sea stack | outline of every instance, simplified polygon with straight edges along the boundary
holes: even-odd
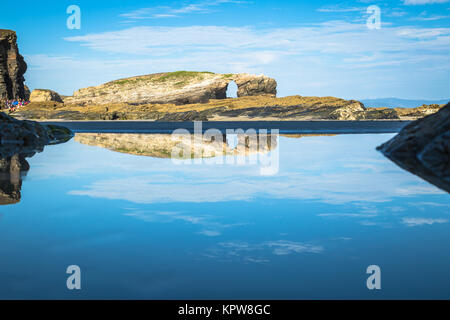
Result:
[[[0,100],[15,99],[27,99],[27,91],[24,85],[24,75],[27,69],[27,65],[24,60],[24,59],[19,53],[17,42],[17,37],[15,31],[0,29]]]

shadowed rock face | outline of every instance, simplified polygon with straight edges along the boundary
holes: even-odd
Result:
[[[17,42],[17,37],[15,31],[0,29],[0,100],[13,99],[27,99],[27,92],[24,83],[24,74],[28,68],[23,58],[19,53]]]
[[[207,72],[197,72],[177,71],[179,72],[153,74],[117,80],[103,84],[99,86],[86,88],[76,91],[72,97],[68,97],[64,99],[64,103],[73,104],[96,104],[129,103],[143,104],[154,103],[160,104],[169,103],[180,105],[196,103],[203,103],[207,102],[211,99],[225,99],[228,84],[233,81],[238,85],[238,97],[261,95],[268,95],[275,96],[277,84],[275,80],[263,75],[237,74],[218,74]]]
[[[401,167],[415,174],[432,183],[442,189],[450,193],[450,102],[438,112],[416,121],[405,127],[399,134],[389,141],[378,147],[381,152]]]
[[[74,136],[69,129],[63,127],[50,125],[42,125],[33,121],[20,121],[0,112],[0,157],[11,157],[12,155],[20,153],[26,156],[32,156],[36,151],[38,152],[42,151],[45,145],[65,142]]]
[[[226,135],[208,137],[204,135],[198,140],[194,138],[194,135],[188,134],[176,137],[169,134],[117,134],[95,133],[77,133],[75,136],[75,141],[88,145],[102,147],[113,151],[130,154],[160,158],[186,158],[209,158],[223,156],[247,156],[269,152],[277,147],[277,141],[276,136],[267,135],[263,137],[259,135],[247,135],[243,134],[237,135],[237,146],[230,145]],[[182,156],[176,151],[183,151]]]
[[[57,126],[44,126],[32,121],[20,121],[12,118],[3,113],[0,113],[0,205],[5,204],[13,204],[19,202],[21,197],[20,191],[22,183],[22,177],[29,169],[28,163],[24,158],[31,157],[37,152],[41,152],[45,145],[59,143],[67,141],[73,136],[70,130]]]

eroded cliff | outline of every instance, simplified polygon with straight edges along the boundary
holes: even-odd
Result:
[[[27,69],[27,65],[24,60],[24,59],[19,53],[17,42],[17,37],[15,31],[0,29],[0,100],[15,99],[27,99],[28,92],[24,85],[24,75]]]

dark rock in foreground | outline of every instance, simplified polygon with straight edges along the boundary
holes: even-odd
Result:
[[[22,121],[15,119],[3,113],[0,113],[0,157],[8,157],[19,153],[28,156],[34,155],[34,153],[42,151],[45,145],[61,143],[69,140],[73,137],[73,133],[68,129],[63,127],[50,125],[42,125],[37,122],[24,120]]]
[[[417,175],[444,190],[450,193],[450,102],[438,112],[416,121],[408,125],[395,137],[377,148],[386,156],[401,167]]]
[[[22,177],[29,169],[29,165],[25,158],[31,157],[37,152],[41,152],[45,145],[65,142],[73,137],[72,132],[68,129],[58,126],[47,126],[31,121],[20,121],[10,117],[3,113],[0,113],[0,205],[19,203],[21,196]]]

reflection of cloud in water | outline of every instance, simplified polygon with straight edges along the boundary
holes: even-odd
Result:
[[[402,222],[409,227],[419,226],[426,225],[441,224],[446,223],[449,221],[446,219],[438,219],[414,217],[408,217],[402,219]]]
[[[139,219],[147,222],[168,223],[179,221],[199,226],[204,229],[196,233],[207,236],[212,237],[221,235],[223,229],[227,229],[233,227],[247,225],[243,223],[225,224],[214,220],[217,218],[210,215],[189,215],[182,212],[154,211],[150,211],[138,210],[129,208],[127,213],[125,215]]]
[[[304,244],[296,242],[281,240],[277,241],[264,243],[264,245],[273,250],[273,254],[278,255],[286,255],[294,253],[319,253],[323,251],[323,247],[314,245]]]
[[[418,205],[430,205],[430,203],[419,202],[417,203],[409,203],[405,205],[410,207],[410,208],[402,207],[386,207],[384,211],[379,213],[375,210],[371,214],[372,210],[361,210],[360,212],[346,213],[339,212],[333,213],[323,213],[317,214],[317,216],[328,219],[350,219],[364,226],[373,226],[390,228],[394,227],[405,226],[411,227],[425,225],[429,225],[447,223],[448,219],[414,217],[402,216],[407,214],[412,210],[411,207],[415,207]],[[391,214],[381,214],[389,212]],[[391,219],[396,216],[395,220]]]
[[[323,246],[285,240],[277,240],[275,241],[267,241],[260,243],[253,244],[248,242],[238,241],[221,242],[215,247],[208,249],[204,256],[209,258],[220,259],[224,261],[240,260],[240,261],[245,262],[262,263],[271,261],[268,256],[272,255],[281,256],[293,254],[318,254],[323,252]]]
[[[386,135],[348,135],[344,136],[304,137],[298,139],[280,137],[278,148],[280,152],[280,170],[276,176],[262,177],[257,166],[245,165],[175,165],[168,159],[159,159],[148,157],[135,157],[98,148],[94,148],[72,142],[54,149],[46,150],[47,157],[34,159],[33,179],[40,179],[60,175],[80,177],[96,174],[97,181],[71,191],[70,194],[98,198],[127,200],[136,203],[205,202],[251,200],[260,197],[267,197],[281,199],[306,199],[317,200],[329,203],[364,202],[372,203],[389,201],[396,197],[406,197],[417,195],[444,194],[441,190],[400,169],[376,151],[375,146],[386,139]],[[61,151],[69,161],[61,161]]]
[[[330,203],[344,203],[354,201],[382,202],[389,201],[392,197],[425,194],[438,194],[443,193],[431,185],[405,185],[401,174],[391,173],[374,176],[369,173],[360,173],[348,172],[344,174],[332,173],[321,173],[295,172],[280,174],[271,178],[251,175],[235,175],[231,172],[221,171],[223,176],[208,176],[205,171],[201,176],[192,175],[188,170],[177,175],[158,175],[102,180],[95,182],[81,190],[73,190],[69,194],[96,198],[119,199],[137,203],[197,202],[214,202],[244,200],[252,200],[259,196],[282,199],[303,199],[320,200]],[[217,166],[214,170],[221,170]]]
[[[323,247],[318,245],[285,240],[277,240],[275,241],[266,241],[261,243],[253,244],[241,241],[236,241],[220,242],[217,247],[208,249],[204,256],[211,258],[216,258],[228,260],[231,258],[238,258],[245,262],[261,263],[262,262],[269,262],[269,258],[261,256],[269,254],[280,256],[294,254],[313,253],[317,254],[323,252]],[[128,212],[126,216],[134,217],[147,222],[168,223],[180,221],[196,225],[202,228],[197,234],[213,237],[221,236],[222,230],[238,226],[243,226],[247,224],[243,223],[223,223],[216,221],[218,217],[209,215],[192,215],[181,212],[163,211],[147,211],[130,208],[127,208]],[[350,240],[350,238],[342,238],[346,240]]]
[[[340,217],[359,218],[369,218],[378,216],[375,214],[373,214],[355,213],[325,213],[321,214],[318,214],[318,216],[323,217],[332,217],[330,218],[337,217],[335,218]]]
[[[412,203],[409,203],[410,205],[426,207],[428,206],[431,207],[450,207],[450,204],[443,203],[429,202],[416,202]]]

